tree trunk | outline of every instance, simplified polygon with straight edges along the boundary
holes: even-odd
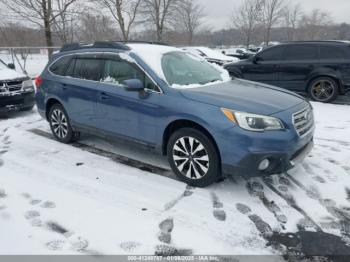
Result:
[[[42,4],[43,15],[44,25],[45,34],[46,44],[48,48],[48,57],[50,58],[53,52],[52,48],[49,48],[53,46],[52,36],[51,27],[51,20],[52,8],[52,4],[51,0],[43,0],[41,4]]]
[[[50,24],[48,21],[45,21],[45,35],[46,43],[47,47],[53,47],[52,34]],[[48,51],[48,55],[50,59],[50,55],[51,56],[53,52],[52,48],[49,48]]]
[[[162,27],[158,25],[157,28],[157,33],[156,31],[157,35],[157,40],[158,42],[162,42],[163,40],[163,29]]]

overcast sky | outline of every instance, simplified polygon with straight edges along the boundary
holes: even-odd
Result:
[[[207,20],[207,24],[213,28],[211,29],[219,29],[226,28],[229,24],[229,18],[232,14],[235,7],[239,6],[244,0],[196,0],[200,3],[205,7],[206,14],[208,15]],[[288,0],[292,3],[300,3],[305,12],[311,11],[312,9],[317,8],[329,11],[332,15],[333,20],[336,22],[345,22],[350,23],[350,0]]]

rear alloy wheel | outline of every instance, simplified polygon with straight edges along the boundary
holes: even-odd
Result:
[[[337,98],[339,91],[339,87],[337,82],[331,78],[327,77],[320,77],[311,82],[309,86],[309,94],[312,99],[316,101],[321,102],[328,103],[333,101]]]
[[[56,139],[61,142],[65,143],[69,143],[77,139],[79,133],[73,131],[70,124],[68,116],[66,112],[63,107],[59,104],[56,104],[51,107],[49,114],[49,119],[51,130]]]
[[[215,147],[210,139],[200,132],[194,129],[188,128],[184,128],[174,133],[171,137],[168,144],[168,160],[175,174],[184,182],[192,186],[205,187],[219,180],[220,172],[219,158]]]

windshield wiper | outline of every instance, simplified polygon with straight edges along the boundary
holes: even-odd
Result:
[[[199,82],[199,84],[204,85],[210,83],[217,82],[215,81],[220,81],[220,79],[215,79],[207,81]]]

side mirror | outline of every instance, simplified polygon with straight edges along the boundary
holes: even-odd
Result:
[[[129,79],[131,80],[126,80],[121,83],[125,86],[125,90],[131,92],[139,92],[144,90],[144,85],[142,81],[138,79]]]
[[[9,66],[7,67],[13,70],[15,70],[15,65],[12,63],[10,63],[6,66]]]

